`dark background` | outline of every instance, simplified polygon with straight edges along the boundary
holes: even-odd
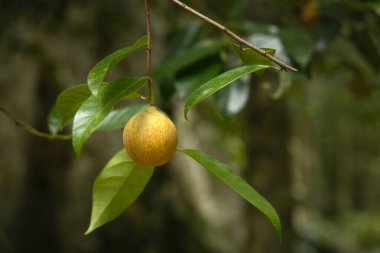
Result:
[[[192,252],[245,253],[267,252],[332,253],[380,253],[380,51],[380,6],[377,1],[277,0],[202,1],[194,0],[187,3],[265,47],[274,47],[283,58],[300,69],[299,73],[282,76],[268,73],[266,79],[252,78],[250,85],[227,89],[191,110],[189,123],[183,119],[184,89],[173,84],[177,78],[158,82],[157,92],[161,105],[176,123],[179,133],[180,147],[202,149],[230,165],[271,202],[280,215],[284,228],[284,236],[282,246],[272,226],[264,216],[194,163],[177,154],[168,165],[158,168],[141,197],[119,218],[87,236],[82,236],[89,222],[91,207],[91,192],[93,180],[107,161],[122,145],[121,130],[95,133],[86,144],[81,159],[76,159],[69,141],[50,141],[26,133],[3,114],[0,114],[0,253],[47,252],[99,252],[188,253]],[[17,118],[43,131],[47,131],[46,118],[60,90],[85,82],[87,73],[96,62],[113,51],[131,44],[145,33],[145,20],[142,1],[84,1],[0,0],[0,105]],[[157,69],[165,58],[179,48],[173,41],[196,22],[195,18],[169,1],[151,1],[153,29],[153,68]],[[145,70],[145,55],[141,49],[121,64],[110,76],[143,74]],[[223,33],[204,23],[196,41],[223,38]],[[280,78],[289,79],[286,91],[277,98],[273,93],[280,82]]]

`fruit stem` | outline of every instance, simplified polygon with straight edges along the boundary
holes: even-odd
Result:
[[[247,41],[242,38],[224,26],[210,18],[206,16],[191,8],[185,4],[178,0],[170,0],[174,3],[195,16],[207,22],[216,27],[222,31],[230,37],[241,44],[248,47],[267,58],[271,61],[277,64],[280,68],[279,70],[293,71],[294,72],[298,71],[297,69],[293,67],[288,65],[282,61],[277,58],[274,57],[265,51],[261,49]]]
[[[147,36],[148,40],[147,43],[146,62],[146,72],[148,80],[149,92],[149,98],[150,104],[151,106],[155,105],[154,96],[154,88],[152,79],[151,74],[151,51],[152,47],[151,36],[151,21],[149,9],[148,0],[144,0],[145,11],[146,21]]]

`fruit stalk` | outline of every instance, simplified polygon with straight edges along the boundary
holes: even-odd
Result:
[[[146,19],[147,37],[147,43],[146,62],[146,73],[148,80],[149,93],[149,97],[150,105],[153,106],[155,105],[154,98],[154,90],[153,83],[151,75],[151,51],[152,47],[151,36],[151,21],[149,9],[148,0],[144,0],[145,12]]]

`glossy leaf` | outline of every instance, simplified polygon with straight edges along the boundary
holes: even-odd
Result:
[[[77,156],[79,156],[81,150],[83,145],[88,138],[102,123],[108,114],[112,109],[112,105],[105,106],[101,106],[97,101],[97,100],[94,96],[90,96],[81,106],[76,114],[74,118],[72,134],[72,141],[74,150]]]
[[[131,46],[118,50],[104,58],[93,67],[89,73],[87,78],[88,86],[92,94],[97,97],[100,89],[100,84],[111,69],[130,54],[138,49],[147,45],[147,36],[144,36],[137,41]]]
[[[130,159],[126,151],[123,149],[114,155],[97,177],[93,186],[93,199],[91,219],[89,227],[85,233],[85,234],[89,234],[95,229],[113,220],[132,204],[143,191],[151,177],[154,171],[154,167],[143,167],[138,165]]]
[[[112,81],[107,85],[103,86],[99,93],[100,102],[93,96],[87,99],[82,105],[75,116],[74,121],[72,134],[73,136],[73,144],[74,150],[78,157],[84,143],[88,138],[103,122],[107,115],[111,112],[113,104],[117,102],[121,99],[139,90],[146,84],[146,77],[130,77],[128,78],[122,78]]]
[[[120,100],[136,99],[139,99],[146,100],[147,98],[143,96],[139,93],[138,92],[134,92],[130,94],[121,98]]]
[[[192,93],[187,100],[185,106],[184,115],[187,120],[187,115],[190,108],[195,105],[199,103],[227,85],[246,75],[265,69],[270,68],[270,66],[264,65],[247,65],[249,66],[244,66],[233,69],[223,73],[220,75],[210,80],[201,86]]]
[[[263,197],[252,187],[230,168],[226,165],[222,163],[214,158],[198,150],[187,149],[179,151],[187,155],[199,163],[219,179],[236,192],[242,197],[261,211],[270,220],[281,239],[282,233],[282,229],[280,219],[277,213],[271,204]]]
[[[102,88],[99,93],[99,100],[102,105],[106,106],[111,105],[117,102],[122,99],[128,98],[131,95],[135,96],[137,91],[144,87],[147,81],[147,77],[127,77],[125,78],[121,78],[114,80],[107,85]]]
[[[250,48],[244,48],[234,43],[232,43],[233,48],[234,50],[245,65],[270,65],[271,61],[267,58],[260,54]],[[260,48],[269,54],[273,56],[275,55],[276,49],[266,48]]]
[[[161,64],[159,68],[154,75],[156,78],[160,78],[170,76],[182,69],[206,57],[217,53],[224,44],[216,42],[204,42],[199,44],[180,53],[174,57],[168,60]]]
[[[102,124],[98,129],[99,130],[111,130],[116,129],[123,128],[127,122],[131,117],[149,107],[149,105],[147,104],[134,104],[136,105],[132,105],[125,108],[113,110],[104,120]]]
[[[52,133],[56,133],[60,131],[67,124],[72,120],[76,112],[84,101],[88,98],[91,94],[86,84],[81,84],[83,85],[78,85],[65,90],[61,92],[57,98],[56,102],[48,117],[48,124],[49,128]]]

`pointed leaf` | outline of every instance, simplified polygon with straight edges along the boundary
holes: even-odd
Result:
[[[260,54],[250,48],[244,48],[234,43],[232,43],[233,48],[239,57],[245,65],[270,65],[271,61],[267,58]],[[273,56],[275,55],[276,49],[266,48],[260,48],[269,54]]]
[[[91,219],[89,228],[84,234],[89,234],[95,229],[113,220],[132,204],[142,192],[153,174],[154,167],[143,167],[138,165],[129,158],[125,150],[123,149],[116,154],[109,162],[97,177],[94,183],[93,190],[93,199]]]
[[[147,98],[143,96],[139,93],[138,92],[134,92],[130,94],[121,98],[120,100],[136,99],[139,99],[146,100]]]
[[[86,84],[81,84],[83,85],[78,85],[65,90],[61,92],[57,98],[56,102],[49,115],[48,120],[48,124],[49,128],[52,133],[56,133],[61,130],[64,126],[70,122],[81,105],[91,94]]]
[[[92,94],[97,97],[98,93],[99,93],[100,87],[99,83],[103,82],[105,77],[111,69],[130,54],[138,49],[147,45],[147,36],[144,36],[134,43],[132,46],[124,48],[114,52],[103,59],[94,66],[89,73],[87,78],[88,86]]]
[[[101,104],[105,106],[112,105],[122,99],[134,94],[143,87],[145,86],[147,79],[146,77],[128,77],[124,78],[121,78],[114,80],[107,85],[104,86],[99,92],[99,100]]]
[[[187,120],[187,115],[190,108],[195,105],[199,103],[227,85],[246,75],[265,69],[270,68],[270,66],[264,65],[247,65],[249,66],[244,66],[233,69],[223,73],[220,75],[210,80],[195,90],[189,97],[186,102],[184,111],[184,115]]]
[[[81,150],[83,145],[88,138],[102,123],[105,118],[112,109],[112,105],[102,106],[99,104],[94,96],[90,96],[81,106],[77,112],[74,118],[72,134],[72,140],[73,146],[75,153],[79,156]]]
[[[236,192],[242,197],[261,211],[272,223],[275,229],[281,238],[282,234],[281,222],[278,215],[272,205],[253,188],[245,181],[234,172],[231,168],[210,156],[198,150],[187,149],[178,151],[185,153],[199,163],[219,179]]]
[[[135,104],[137,105],[132,105],[125,108],[113,110],[104,120],[102,124],[98,129],[99,130],[111,130],[121,128],[123,128],[127,122],[131,117],[149,107],[149,105],[147,104]]]
[[[104,86],[102,88],[99,92],[100,102],[93,96],[87,99],[82,105],[75,116],[74,121],[72,134],[73,136],[73,146],[77,156],[79,156],[82,146],[89,137],[102,123],[108,114],[111,112],[113,104],[125,97],[135,92],[140,89],[146,84],[146,77],[129,77],[127,78],[122,78],[115,80]]]

